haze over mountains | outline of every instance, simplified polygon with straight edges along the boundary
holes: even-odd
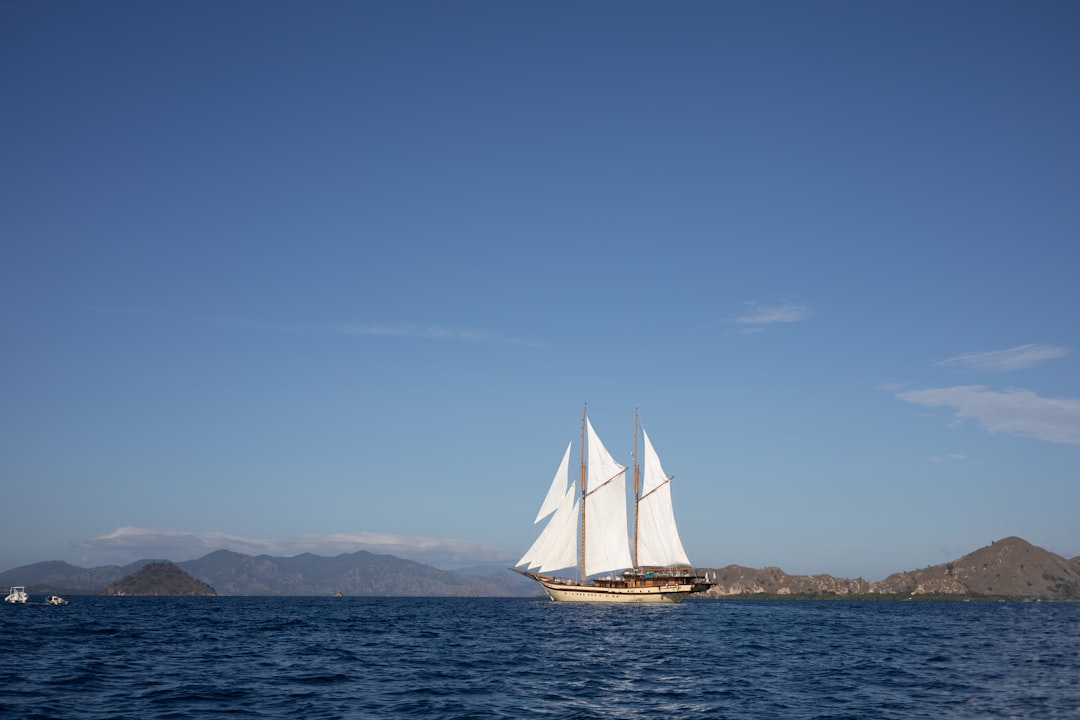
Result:
[[[1056,600],[1080,600],[1080,557],[1067,559],[1015,537],[1008,537],[947,563],[923,569],[895,573],[878,582],[821,575],[803,576],[789,575],[778,568],[755,569],[734,565],[707,571],[716,584],[706,595],[712,597],[765,595],[827,597],[860,596],[901,597],[993,597]],[[174,563],[194,578],[214,588],[219,595],[260,595],[447,596],[526,597],[539,595],[537,584],[501,567],[452,572],[388,555],[378,555],[363,551],[328,558],[307,553],[292,557],[252,556],[221,549],[196,560]],[[40,562],[0,573],[0,586],[24,585],[34,593],[96,594],[154,561],[147,559],[124,566],[81,568],[59,561]]]
[[[292,557],[254,556],[219,549],[199,559],[174,563],[194,578],[213,587],[219,595],[286,595],[313,596],[334,594],[372,596],[485,596],[498,597],[535,595],[535,584],[503,568],[489,569],[487,575],[451,572],[388,555],[378,555],[365,551],[326,557],[306,553]],[[111,565],[85,569],[60,561],[36,563],[0,573],[0,585],[24,585],[38,593],[99,594],[109,585],[131,574],[154,560],[146,559],[123,566]]]

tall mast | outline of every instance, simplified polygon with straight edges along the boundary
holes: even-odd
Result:
[[[638,568],[638,529],[639,525],[638,518],[638,509],[640,497],[639,486],[639,468],[637,456],[637,445],[639,430],[638,415],[637,408],[635,408],[634,437],[633,451],[634,473],[634,524],[633,547],[633,562],[634,568]]]
[[[587,402],[583,414],[581,449],[580,486],[581,491],[580,514],[581,537],[580,548],[580,558],[579,562],[580,570],[580,581],[584,585],[586,577],[585,569],[586,537],[586,515],[585,511],[586,497],[586,461],[585,434],[587,414]]]

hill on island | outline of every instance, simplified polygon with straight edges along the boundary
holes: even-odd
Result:
[[[837,578],[829,575],[790,575],[775,567],[753,569],[734,565],[709,571],[717,583],[705,595],[714,597],[757,596],[849,597],[856,596],[879,597],[968,597],[1055,600],[1080,600],[1080,557],[1069,560],[1017,537],[1007,537],[953,561],[918,570],[895,573],[878,582],[856,579]]]
[[[214,589],[205,583],[197,580],[171,562],[161,561],[146,564],[130,575],[108,585],[104,591],[104,595],[131,596],[213,596],[217,595]]]

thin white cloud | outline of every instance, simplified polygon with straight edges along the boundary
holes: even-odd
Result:
[[[378,554],[387,554],[443,568],[450,568],[489,563],[512,562],[513,558],[504,548],[468,540],[374,533],[369,532],[308,535],[292,538],[255,538],[216,532],[188,532],[123,526],[113,531],[75,544],[77,548],[105,553],[130,559],[157,558],[176,560],[194,559],[214,551],[223,549],[250,555],[294,556],[306,552],[318,555],[332,556],[364,550]]]
[[[742,315],[732,318],[733,322],[743,326],[741,332],[748,333],[760,331],[771,325],[799,322],[808,319],[812,314],[811,309],[805,306],[788,303],[777,305],[762,305],[752,301],[744,303],[748,308]]]
[[[405,325],[391,326],[375,324],[366,325],[348,325],[343,328],[343,334],[375,336],[389,336],[476,342],[490,339],[490,335],[482,331],[466,328],[455,328],[446,326],[432,325],[427,326]]]
[[[894,396],[901,401],[933,407],[948,407],[955,411],[958,423],[973,418],[989,432],[1032,437],[1050,442],[1080,445],[1080,400],[1064,398],[1044,398],[1029,390],[1017,389],[994,391],[980,385],[945,387],[900,392]]]
[[[969,460],[967,455],[959,453],[948,453],[946,454],[932,457],[931,461],[936,463],[959,462],[965,462]]]
[[[1039,344],[1027,344],[1003,350],[967,353],[934,363],[939,366],[958,367],[964,369],[994,370],[1009,371],[1030,368],[1044,361],[1069,355],[1069,347]]]
[[[489,330],[456,326],[424,324],[407,324],[391,325],[375,323],[331,326],[311,326],[289,325],[267,322],[195,316],[186,316],[174,313],[133,308],[111,307],[106,306],[90,308],[99,312],[189,321],[202,324],[239,329],[279,333],[330,335],[351,335],[414,338],[432,340],[519,345],[537,347],[541,344],[534,340],[503,335]]]
[[[525,339],[506,337],[481,329],[436,325],[395,325],[366,324],[362,325],[345,325],[340,333],[350,335],[404,337],[437,340],[444,340],[466,342],[479,342],[513,344],[535,346],[537,342]]]

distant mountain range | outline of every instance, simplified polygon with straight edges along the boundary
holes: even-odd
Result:
[[[378,555],[365,551],[326,557],[307,553],[292,557],[254,556],[219,549],[199,559],[174,564],[194,578],[214,588],[219,595],[289,595],[310,596],[342,594],[348,596],[451,596],[526,597],[538,594],[536,584],[501,567],[480,575],[477,570],[451,572],[388,555]],[[19,567],[0,574],[0,586],[23,585],[33,594],[101,594],[107,586],[128,576],[156,560],[146,559],[123,566],[111,565],[85,569],[60,561],[47,561]]]
[[[778,568],[753,569],[735,565],[707,570],[716,585],[705,594],[709,597],[762,596],[829,597],[993,597],[1056,600],[1080,600],[1080,557],[1069,560],[1016,537],[1007,537],[949,563],[891,575],[880,582],[820,575],[789,575]],[[196,560],[174,563],[195,579],[214,588],[219,595],[271,595],[434,596],[529,597],[539,595],[536,583],[498,567],[452,572],[387,555],[378,555],[363,551],[331,557],[304,554],[293,557],[252,556],[220,549]],[[86,569],[60,561],[39,562],[0,573],[0,587],[23,585],[33,594],[101,594],[108,587],[154,561],[145,559],[125,566],[112,565]]]

